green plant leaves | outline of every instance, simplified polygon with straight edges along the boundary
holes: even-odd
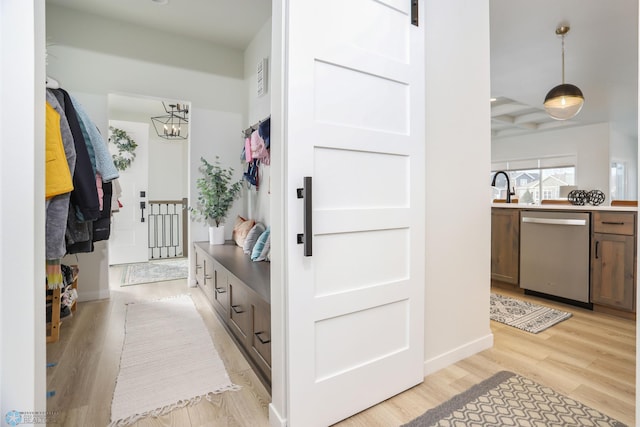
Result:
[[[136,157],[135,150],[138,145],[124,130],[110,126],[109,129],[111,133],[111,137],[109,138],[109,142],[113,143],[118,150],[118,154],[113,154],[112,156],[116,169],[123,171],[128,168]]]
[[[201,157],[201,166],[199,167],[202,177],[197,179],[196,184],[199,193],[195,207],[189,207],[190,212],[196,220],[203,220],[209,223],[212,221],[218,226],[225,221],[228,211],[235,200],[239,197],[242,186],[241,181],[233,182],[233,175],[234,170],[232,167],[225,169],[221,167],[218,155],[213,164]]]

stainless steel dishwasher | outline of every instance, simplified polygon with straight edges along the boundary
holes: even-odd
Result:
[[[590,226],[590,214],[584,212],[528,211],[524,209],[521,213],[520,272],[520,286],[528,293],[540,293],[590,308]]]

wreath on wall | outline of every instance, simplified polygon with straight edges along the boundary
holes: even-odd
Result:
[[[120,171],[126,170],[131,164],[136,157],[135,150],[138,145],[124,130],[110,126],[109,128],[111,135],[109,141],[115,145],[119,153],[112,155],[115,167]]]

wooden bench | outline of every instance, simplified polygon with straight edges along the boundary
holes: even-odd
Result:
[[[196,283],[203,291],[217,314],[247,359],[270,392],[271,385],[270,273],[270,262],[253,262],[248,255],[243,253],[243,249],[231,241],[223,245],[211,245],[207,242],[198,242],[194,244],[196,263]]]

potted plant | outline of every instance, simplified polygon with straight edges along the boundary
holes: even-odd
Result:
[[[241,181],[233,182],[233,175],[234,169],[230,167],[226,169],[221,167],[218,155],[213,165],[205,159],[201,157],[201,163],[199,170],[203,176],[196,180],[196,186],[199,192],[195,207],[189,207],[189,209],[195,219],[205,221],[209,226],[209,238],[210,244],[222,244],[225,242],[224,235],[224,223],[229,210],[235,200],[239,197],[242,186]]]

